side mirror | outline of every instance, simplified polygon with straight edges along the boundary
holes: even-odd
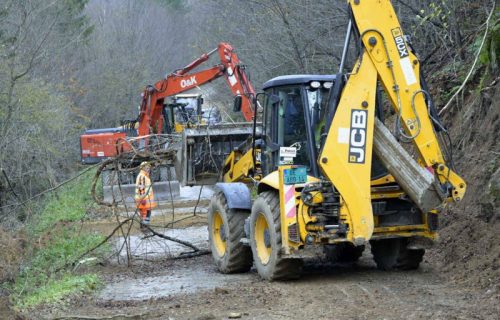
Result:
[[[239,112],[241,111],[242,103],[242,96],[238,95],[237,97],[236,95],[234,99],[233,112]]]

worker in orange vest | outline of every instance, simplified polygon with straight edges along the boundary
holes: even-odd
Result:
[[[149,225],[151,216],[151,209],[157,207],[157,204],[154,200],[154,193],[150,178],[151,164],[147,162],[142,162],[140,166],[140,172],[137,177],[136,181],[135,196],[136,206],[140,214],[141,218],[141,228],[144,228],[144,225]]]

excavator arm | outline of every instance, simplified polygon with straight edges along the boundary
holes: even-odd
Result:
[[[140,108],[138,134],[142,136],[152,133],[162,133],[163,121],[162,113],[165,98],[184,92],[212,81],[224,75],[234,97],[235,96],[241,96],[242,100],[241,110],[246,120],[249,121],[253,118],[253,110],[252,103],[255,98],[255,91],[246,74],[244,66],[241,63],[232,46],[226,43],[219,43],[218,47],[208,53],[204,54],[188,65],[181,69],[175,71],[153,85],[147,86],[144,91]],[[207,61],[216,51],[219,55],[220,63],[208,69],[193,73],[191,71]]]
[[[460,201],[464,196],[466,184],[452,169],[443,156],[434,125],[439,121],[433,117],[429,106],[430,94],[423,87],[419,61],[406,40],[390,0],[369,1],[365,0],[348,0],[352,14],[349,25],[348,38],[352,31],[357,37],[360,53],[351,73],[347,75],[347,81],[344,86],[337,86],[337,92],[332,91],[329,117],[330,123],[327,136],[319,160],[319,165],[325,176],[331,180],[342,196],[344,203],[341,209],[346,216],[350,217],[351,239],[358,245],[371,238],[374,228],[371,200],[370,178],[374,137],[377,82],[381,83],[401,123],[397,133],[411,141],[418,153],[418,163],[432,173],[436,178],[436,182],[448,201]]]

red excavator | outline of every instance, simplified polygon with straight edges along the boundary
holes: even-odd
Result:
[[[183,68],[174,71],[153,85],[148,85],[143,92],[139,115],[137,119],[117,128],[87,130],[81,137],[81,157],[84,164],[98,163],[104,159],[117,156],[121,152],[131,151],[130,145],[121,142],[127,137],[134,136],[144,137],[153,134],[171,133],[175,132],[181,133],[186,125],[178,125],[174,118],[175,112],[172,111],[176,108],[183,109],[185,105],[177,103],[168,104],[165,99],[210,82],[224,75],[232,93],[237,99],[241,99],[241,110],[246,120],[251,121],[254,113],[252,105],[255,98],[255,91],[247,76],[244,65],[242,65],[232,46],[226,43],[219,43],[218,47],[209,52],[204,54]],[[216,51],[219,55],[220,63],[210,68],[196,72],[190,72],[208,60]],[[149,139],[145,138],[141,142],[141,149],[147,147]],[[195,114],[195,123],[201,121],[201,114]]]

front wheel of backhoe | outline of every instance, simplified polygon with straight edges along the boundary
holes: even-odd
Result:
[[[240,241],[244,236],[244,221],[248,216],[248,212],[228,208],[227,202],[223,192],[218,192],[212,199],[209,207],[208,216],[209,241],[213,259],[221,273],[236,273],[248,271],[252,265],[252,259],[250,247],[244,245]]]
[[[302,266],[302,259],[284,259],[281,255],[282,240],[281,233],[280,206],[278,193],[274,191],[268,191],[260,194],[253,204],[250,219],[250,242],[255,266],[259,274],[263,279],[270,280],[281,280],[296,279],[300,277]]]

